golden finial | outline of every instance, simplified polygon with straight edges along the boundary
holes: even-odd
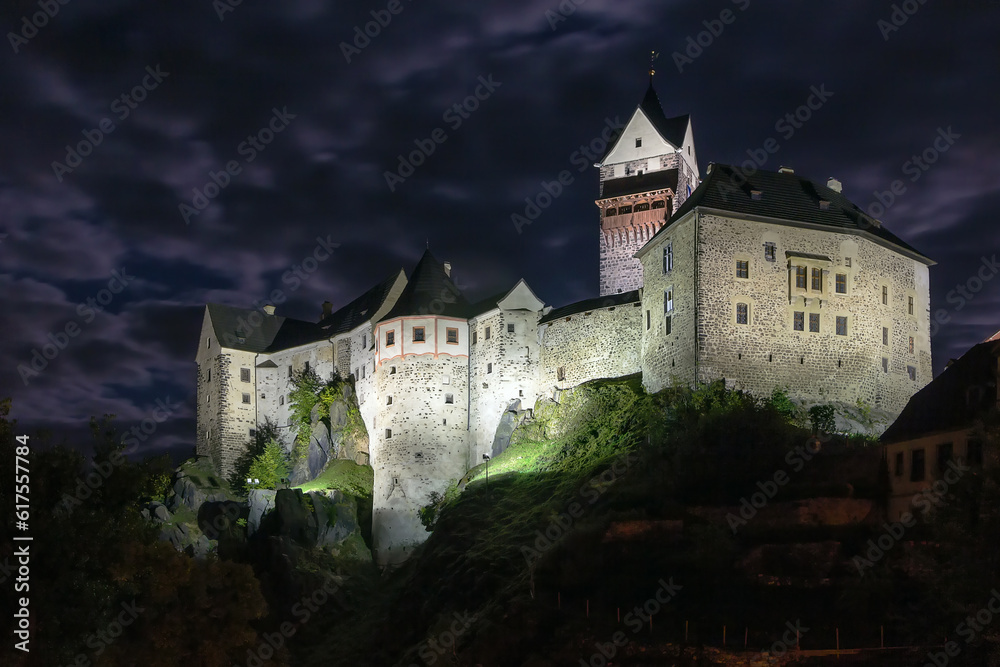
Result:
[[[654,61],[659,57],[659,53],[651,50],[650,61],[650,66],[649,73],[651,81],[655,73],[655,70],[653,66]]]

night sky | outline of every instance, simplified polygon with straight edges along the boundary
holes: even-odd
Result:
[[[741,163],[773,137],[780,147],[763,168],[786,165],[812,180],[841,179],[847,196],[866,209],[898,179],[894,203],[876,214],[892,231],[939,263],[932,270],[932,313],[944,309],[932,343],[935,370],[999,328],[1000,280],[976,282],[1000,271],[991,262],[1000,239],[1000,124],[998,118],[1000,8],[996,3],[927,1],[887,2],[792,3],[751,1],[515,0],[465,4],[419,0],[334,3],[320,0],[123,2],[114,0],[11,0],[0,11],[0,215],[0,295],[3,301],[0,396],[11,396],[21,425],[51,429],[58,437],[82,430],[90,416],[114,412],[125,428],[153,415],[158,400],[175,407],[140,451],[188,456],[194,443],[195,355],[205,302],[251,307],[282,293],[278,314],[315,321],[325,299],[339,307],[401,267],[410,272],[427,244],[439,259],[453,262],[455,280],[472,301],[525,280],[546,303],[557,306],[598,294],[597,173],[578,153],[616,119],[625,124],[647,89],[650,50],[660,51],[654,83],[668,116],[691,113],[702,176],[709,162]],[[574,180],[537,219],[517,232],[511,218],[565,169]],[[777,123],[805,103],[814,88],[833,93],[798,128]],[[317,237],[338,247],[303,280],[295,271],[318,247]],[[417,150],[417,143],[435,148],[411,174],[399,170],[399,157]],[[66,343],[52,360],[38,355],[52,339]],[[912,162],[927,150],[933,165]]]

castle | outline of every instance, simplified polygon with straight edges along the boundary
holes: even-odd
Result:
[[[763,394],[783,386],[798,402],[854,405],[859,399],[893,415],[931,378],[928,259],[845,198],[835,178],[818,185],[787,170],[744,172],[734,167],[711,163],[701,181],[689,116],[666,117],[651,83],[643,99],[598,164],[600,296],[557,308],[545,304],[523,280],[501,294],[471,304],[455,285],[451,266],[426,251],[408,278],[402,269],[335,312],[327,302],[318,323],[281,317],[268,305],[259,310],[207,305],[196,359],[198,371],[197,450],[225,475],[266,416],[284,427],[291,424],[289,396],[293,371],[311,367],[322,377],[352,377],[370,441],[369,457],[374,470],[373,535],[376,558],[382,564],[400,563],[427,536],[416,511],[488,455],[496,455],[507,445],[497,428],[506,412],[532,407],[536,399],[593,379],[642,373],[644,386],[652,392],[674,383],[694,384],[724,378],[729,385]],[[288,428],[283,440],[289,448],[294,436]]]

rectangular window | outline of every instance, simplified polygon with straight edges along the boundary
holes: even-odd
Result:
[[[309,361],[305,361],[304,364],[304,371],[308,373],[308,372],[310,369],[310,363]]]
[[[836,276],[836,292],[840,294],[847,294],[847,275],[838,273]]]
[[[836,316],[836,335],[847,336],[847,316]]]
[[[882,342],[883,346],[889,346],[889,329],[886,327],[882,327]]]
[[[507,325],[507,331],[510,335],[511,334],[515,333],[515,326],[512,322]]]
[[[845,266],[847,267],[851,267],[852,265],[852,258],[850,257],[845,257]]]
[[[937,446],[937,471],[940,473],[944,472],[947,468],[948,464],[953,458],[953,443],[944,443]]]
[[[424,327],[413,327],[413,342],[425,342],[425,331]]]
[[[804,312],[800,311],[795,311],[793,314],[793,329],[797,331],[804,331]]]
[[[393,401],[391,394],[390,396],[387,396],[386,406],[387,405],[392,405],[392,401]]]
[[[361,379],[364,379],[366,375],[366,366],[362,366],[360,370],[361,370]]]
[[[916,367],[909,365],[907,367],[907,371],[910,381],[916,381]]]
[[[665,319],[665,335],[671,334],[672,328],[672,317],[668,315]]]
[[[664,294],[664,313],[667,314],[671,313],[673,309],[672,289],[667,289]]]
[[[820,315],[817,313],[809,313],[809,331],[816,333],[820,332]]]
[[[667,273],[672,270],[673,264],[672,243],[668,243],[664,246],[663,253],[663,272]]]
[[[822,291],[822,270],[818,268],[812,268],[811,275],[811,290]]]
[[[206,339],[206,348],[210,348],[211,346],[211,338],[209,337],[207,338]]]
[[[915,482],[923,481],[925,478],[925,453],[923,449],[916,449],[911,452],[911,458],[910,481]]]
[[[560,381],[564,381],[565,379],[565,367],[558,367],[557,372],[557,380]]]
[[[280,395],[279,398],[279,405],[284,405],[284,395]]]
[[[477,330],[474,329],[472,332],[472,344],[476,344],[477,342]]]
[[[796,288],[803,289],[807,288],[807,276],[806,267],[802,266],[795,266],[795,284]]]
[[[744,303],[736,303],[736,323],[744,325],[748,324],[748,304]]]
[[[362,349],[366,349],[367,347],[367,338],[366,334],[364,335],[363,336],[362,345]]]
[[[909,337],[908,346],[909,354],[914,354],[914,339],[911,335],[911,337]]]
[[[211,381],[211,368],[208,368],[206,372],[206,381],[209,382]]]
[[[292,365],[289,365],[288,368],[288,377],[290,380],[293,376],[293,369]]]
[[[394,346],[394,331],[386,331],[386,347]]]
[[[739,278],[744,278],[744,279],[749,277],[749,262],[745,260],[737,260],[736,265],[736,277]]]
[[[765,253],[765,260],[769,262],[776,262],[776,244],[771,242],[764,243]]]
[[[968,465],[981,466],[983,462],[983,457],[982,442],[977,439],[970,439],[967,441],[966,462]]]
[[[899,477],[903,476],[904,472],[904,452],[897,452],[895,456],[894,469],[895,476]]]
[[[487,373],[492,373],[493,364],[492,363],[488,363],[487,366]]]
[[[240,375],[241,381],[246,382],[251,382],[251,373],[249,368],[240,368]]]
[[[385,429],[385,438],[387,439],[391,438],[392,434],[392,433],[391,429]]]
[[[446,328],[446,344],[458,344],[458,328]]]
[[[884,374],[889,372],[889,362],[888,358],[884,357],[882,359],[882,366]]]
[[[242,393],[242,403],[245,404],[250,404],[251,402],[251,397],[250,393]]]
[[[650,312],[648,309],[646,312],[646,329],[649,330],[651,325]]]
[[[914,312],[914,299],[911,295],[908,298],[908,314],[913,316]]]
[[[391,366],[390,369],[390,373],[388,374],[396,374],[396,368],[395,366]]]
[[[635,141],[635,148],[640,148],[642,145],[642,138],[636,138]]]
[[[454,404],[454,398],[453,394],[449,393],[445,395],[445,403],[448,404]]]
[[[484,338],[488,341],[491,337],[491,327],[487,326],[485,329],[485,334]]]
[[[882,288],[882,304],[887,306],[888,302],[888,287],[883,285]]]

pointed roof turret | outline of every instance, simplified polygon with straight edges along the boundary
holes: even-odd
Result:
[[[649,122],[661,138],[675,149],[682,148],[686,133],[690,124],[690,115],[686,114],[667,119],[653,85],[651,75],[649,85],[644,96],[626,127],[608,147],[598,164],[604,164],[619,145],[621,139],[628,131],[630,126],[636,122],[636,114],[641,113]]]
[[[469,304],[450,278],[450,270],[433,256],[428,248],[414,269],[412,276],[393,307],[380,321],[403,316],[418,315],[439,315],[462,318],[466,318]]]

